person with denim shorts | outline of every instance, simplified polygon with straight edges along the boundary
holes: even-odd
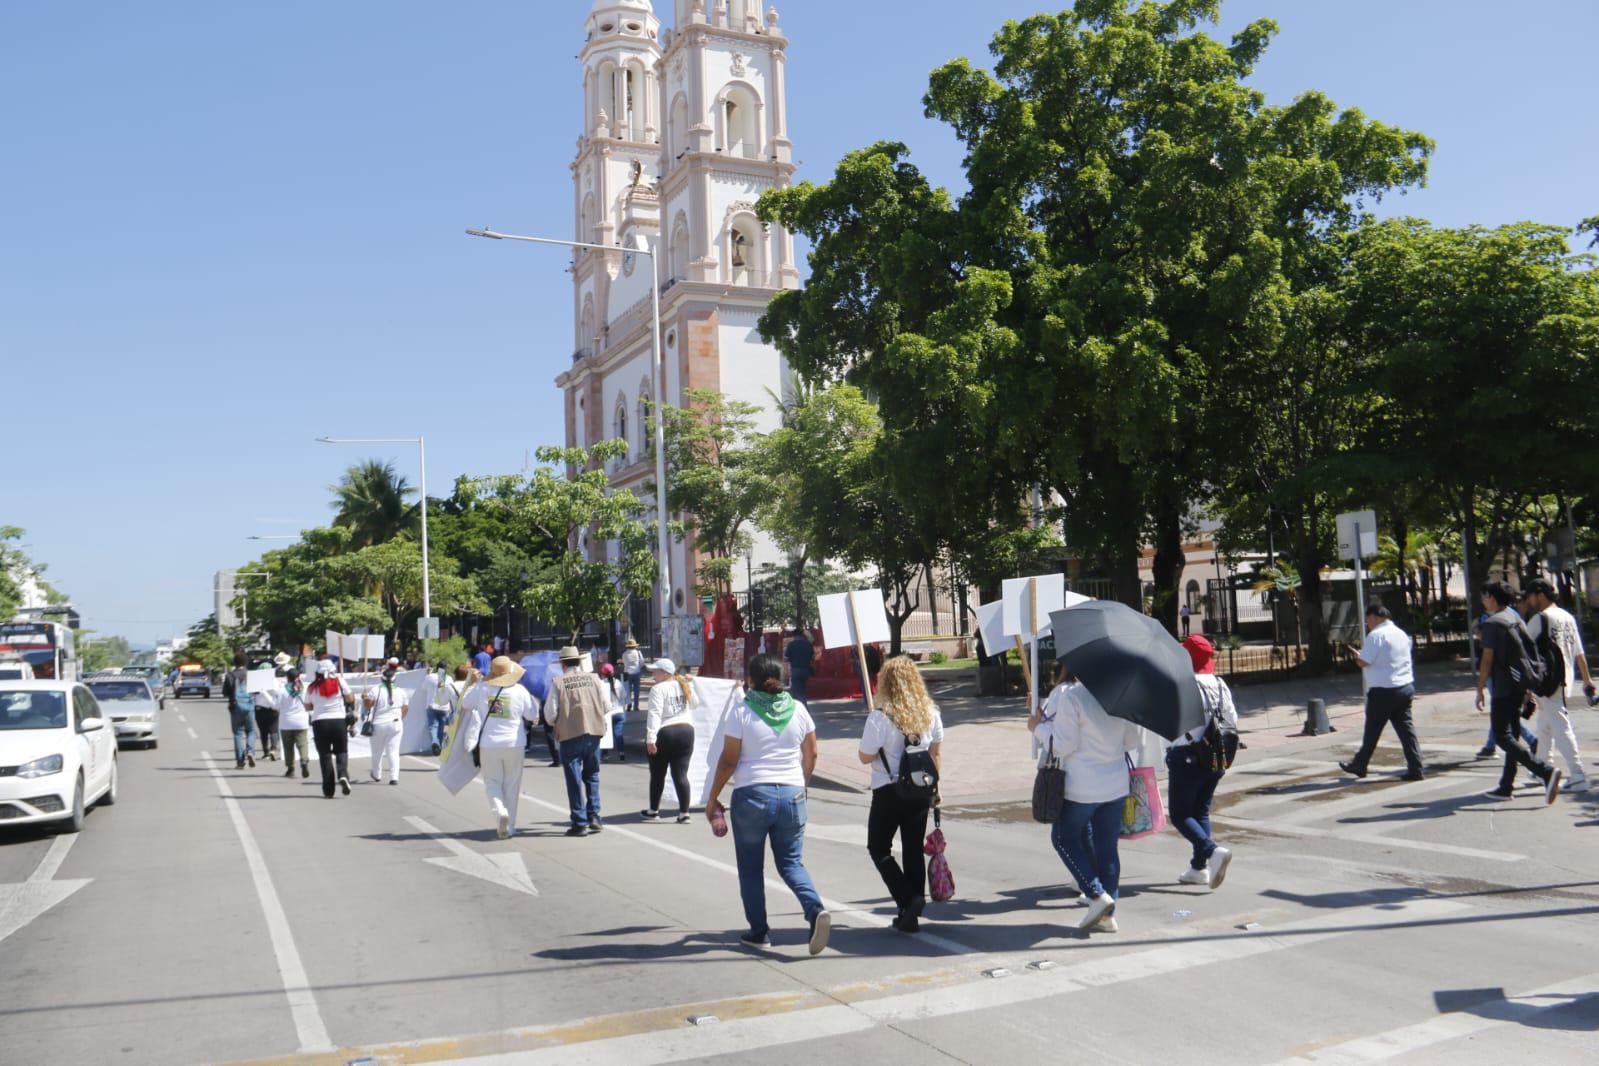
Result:
[[[753,947],[767,947],[770,931],[765,900],[764,853],[769,843],[778,874],[798,899],[809,927],[808,950],[815,956],[827,946],[832,920],[803,862],[804,833],[807,822],[807,785],[816,764],[815,724],[805,707],[784,690],[782,660],[764,653],[749,661],[745,699],[727,715],[723,745],[706,806],[706,818],[719,833],[729,814],[719,799],[724,786],[732,779],[731,819],[742,904],[749,929],[740,939]]]

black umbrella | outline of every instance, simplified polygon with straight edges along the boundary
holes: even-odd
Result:
[[[1206,717],[1188,652],[1154,619],[1118,602],[1096,600],[1050,614],[1057,655],[1110,715],[1136,723],[1172,741],[1204,722]]]

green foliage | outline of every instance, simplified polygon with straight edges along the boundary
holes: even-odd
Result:
[[[217,673],[231,668],[236,648],[230,644],[218,633],[215,615],[211,615],[192,626],[187,633],[188,643],[174,655],[174,663],[200,663],[208,672]]]
[[[700,570],[699,595],[723,595],[729,591],[733,558],[749,550],[750,537],[744,528],[770,489],[751,448],[758,406],[730,399],[716,391],[689,389],[684,392],[685,407],[661,407],[666,460],[669,510],[688,515],[681,538],[692,531],[697,549],[707,557]]]
[[[121,636],[93,637],[89,635],[92,631],[80,630],[76,636],[76,645],[78,653],[80,670],[84,673],[126,665],[132,657],[132,652],[127,640]]]
[[[464,638],[458,635],[442,640],[423,640],[422,645],[422,659],[430,669],[436,667],[439,662],[445,663],[447,669],[453,671],[455,667],[469,662],[471,655]]]
[[[384,543],[403,533],[418,529],[420,512],[417,505],[405,502],[417,492],[396,472],[392,463],[372,459],[349,467],[338,484],[329,487],[334,497],[332,506],[336,513],[334,526],[351,530],[353,545],[363,547]]]
[[[540,572],[523,595],[522,603],[529,611],[564,631],[575,632],[589,621],[608,621],[621,616],[629,596],[649,595],[657,577],[657,563],[650,551],[652,531],[638,517],[645,508],[630,490],[611,491],[604,463],[626,454],[626,441],[605,441],[589,449],[544,447],[536,453],[541,466],[531,477],[505,476],[482,479],[471,485],[477,504],[503,518],[521,537],[561,546],[553,566]],[[603,560],[589,560],[582,548],[587,536],[614,546]]]
[[[40,588],[49,604],[67,603],[67,597],[42,578],[46,567],[34,561],[18,545],[26,530],[16,526],[0,525],[0,621],[11,619],[22,604],[22,584],[25,578],[31,578]]]
[[[818,621],[817,597],[848,591],[858,586],[858,582],[841,570],[821,562],[810,562],[802,566],[798,558],[792,558],[781,564],[764,564],[755,571],[753,587],[761,592],[765,619],[770,623],[782,621],[802,626]],[[797,610],[797,605],[802,605],[804,610]]]
[[[419,616],[423,600],[423,570],[420,545],[405,535],[329,560],[329,570],[350,584],[374,590],[381,605],[393,619],[396,637],[406,631],[408,622]],[[471,578],[458,575],[456,562],[446,555],[430,551],[428,570],[433,611],[440,613],[466,611],[487,613],[489,607]]]
[[[949,656],[940,651],[935,651],[929,654],[928,662],[935,666],[940,666],[949,662]]]

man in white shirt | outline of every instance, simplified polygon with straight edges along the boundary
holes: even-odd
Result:
[[[1349,762],[1340,762],[1340,769],[1358,778],[1364,778],[1371,758],[1386,726],[1391,724],[1401,744],[1407,766],[1403,781],[1421,781],[1424,777],[1420,747],[1413,725],[1414,675],[1411,637],[1392,622],[1390,611],[1374,600],[1367,610],[1365,621],[1367,636],[1356,657],[1363,671],[1367,688],[1364,739],[1359,751]]]
[[[1527,583],[1523,591],[1527,628],[1536,646],[1542,639],[1547,627],[1549,639],[1560,651],[1564,666],[1564,675],[1560,689],[1551,696],[1533,696],[1537,706],[1533,730],[1539,745],[1551,761],[1556,750],[1568,761],[1569,774],[1565,788],[1574,791],[1586,790],[1589,786],[1568,712],[1567,699],[1580,675],[1584,689],[1590,696],[1596,691],[1586,658],[1579,625],[1571,614],[1558,605],[1556,591],[1548,580],[1540,578]]]

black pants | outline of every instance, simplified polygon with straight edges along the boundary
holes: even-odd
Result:
[[[279,712],[271,708],[265,708],[257,706],[254,711],[263,755],[269,755],[276,751],[279,745],[278,734]]]
[[[1364,736],[1361,748],[1352,761],[1354,766],[1365,771],[1386,726],[1392,726],[1402,748],[1408,771],[1413,774],[1421,774],[1423,767],[1420,746],[1413,726],[1412,711],[1414,688],[1408,685],[1398,688],[1373,688],[1368,691],[1366,699]]]
[[[650,779],[649,790],[649,810],[659,810],[668,768],[670,770],[678,800],[680,813],[687,813],[691,800],[688,776],[688,766],[694,745],[695,733],[692,724],[673,724],[659,730],[655,744],[656,752],[648,755]]]
[[[1551,768],[1539,762],[1523,741],[1521,712],[1525,704],[1525,694],[1514,694],[1503,700],[1495,699],[1490,703],[1490,718],[1496,744],[1506,755],[1499,787],[1500,792],[1509,792],[1513,787],[1519,766],[1524,767],[1541,780],[1547,782],[1551,773]]]
[[[925,857],[923,851],[930,805],[927,801],[908,802],[900,797],[894,783],[874,789],[868,819],[867,849],[892,898],[901,908],[926,895]],[[894,860],[893,845],[896,834],[901,837],[903,866]]]
[[[313,738],[320,762],[323,794],[329,798],[334,795],[336,781],[348,778],[348,734],[345,719],[339,718],[312,721]]]

